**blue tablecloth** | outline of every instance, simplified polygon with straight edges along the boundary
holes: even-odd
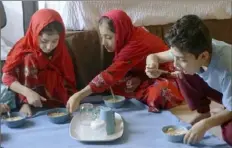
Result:
[[[213,148],[211,147],[224,148],[229,147],[225,142],[212,135],[207,133],[199,145],[192,146],[179,143],[172,143],[167,141],[162,134],[161,129],[163,126],[173,124],[179,124],[183,125],[188,126],[188,124],[182,122],[178,119],[171,113],[168,111],[164,111],[160,114],[150,113],[147,111],[147,107],[141,103],[135,100],[130,100],[132,101],[127,101],[125,105],[121,108],[116,110],[123,118],[125,127],[123,136],[121,138],[111,142],[105,143],[82,143],[78,141],[73,140],[69,135],[69,123],[60,125],[52,124],[45,115],[42,115],[29,119],[23,128],[13,129],[8,128],[7,126],[3,124],[1,126],[2,140],[1,146],[5,148],[93,148],[97,147],[101,148],[105,147],[122,148],[180,148],[205,147]]]

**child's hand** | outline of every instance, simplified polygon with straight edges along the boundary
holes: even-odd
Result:
[[[75,111],[77,109],[78,109],[80,104],[80,100],[82,99],[81,95],[78,93],[76,93],[70,97],[66,105],[67,110],[71,113]]]
[[[10,107],[6,104],[0,104],[0,115],[2,113],[9,112],[10,111]]]
[[[43,97],[39,95],[39,94],[32,90],[28,90],[26,94],[26,97],[29,104],[34,106],[35,107],[42,107],[42,102],[40,101],[45,101],[47,100]]]
[[[158,59],[156,55],[155,54],[151,54],[147,56],[146,61],[146,67],[152,69],[158,69],[159,65]]]
[[[22,107],[21,107],[19,112],[24,114],[28,116],[28,117],[32,116],[31,106],[30,108],[29,104],[23,104]]]
[[[198,122],[194,125],[192,127],[185,136],[184,139],[184,143],[187,144],[195,144],[202,140],[202,139],[204,136],[204,135],[208,129],[207,127],[206,129],[206,125],[204,121],[205,120],[202,120]]]
[[[155,56],[157,55],[151,54],[147,56],[146,61],[146,71],[145,69],[146,75],[150,78],[157,78],[163,73],[161,72],[160,72],[158,68],[159,68],[158,58]]]
[[[146,75],[150,78],[156,78],[161,77],[159,76],[163,73],[162,72],[155,68],[153,69],[154,68],[150,68],[146,67],[146,71],[145,69]]]

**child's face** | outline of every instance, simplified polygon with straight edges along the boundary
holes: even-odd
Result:
[[[55,33],[48,34],[46,33],[42,33],[39,37],[39,46],[42,51],[47,54],[51,52],[57,47],[59,40],[59,34],[54,32]]]
[[[171,47],[171,52],[174,57],[174,66],[179,70],[185,73],[185,74],[189,74],[192,75],[200,71],[200,68],[205,64],[209,57],[209,53],[206,51],[202,53],[196,58],[193,54],[184,52],[182,52],[178,49],[175,47]]]
[[[114,52],[115,48],[115,33],[114,33],[111,31],[110,30],[108,25],[104,20],[99,26],[99,30],[102,42],[102,44],[106,49],[109,52]]]

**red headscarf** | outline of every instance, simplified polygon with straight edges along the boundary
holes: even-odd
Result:
[[[114,60],[119,59],[121,60],[130,59],[134,57],[138,57],[138,55],[141,55],[141,57],[146,58],[149,52],[159,52],[164,51],[164,44],[162,40],[157,37],[152,35],[146,31],[141,27],[135,27],[132,23],[131,19],[130,18],[124,11],[120,10],[112,10],[102,15],[110,18],[113,22],[113,23],[115,30],[115,56]],[[154,39],[155,37],[157,41],[156,44],[155,42],[157,49],[149,49],[150,44],[154,44]]]
[[[23,63],[24,56],[28,53],[32,53],[36,55],[36,57],[41,60],[39,60],[39,66],[40,68],[51,67],[71,84],[75,85],[75,76],[73,70],[73,64],[67,49],[65,45],[65,31],[63,31],[60,35],[59,43],[58,44],[54,52],[54,55],[51,60],[49,60],[43,56],[42,50],[39,48],[38,41],[39,34],[43,28],[49,24],[50,23],[56,21],[62,24],[63,28],[63,30],[65,30],[63,22],[61,16],[55,11],[51,9],[41,9],[34,13],[34,14],[31,18],[30,24],[25,36],[18,41],[13,48],[9,53],[7,57],[6,63],[4,64],[3,71],[4,73],[8,72],[12,70],[17,66]]]

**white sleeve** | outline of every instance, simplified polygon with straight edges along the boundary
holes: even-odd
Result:
[[[223,95],[222,102],[224,106],[225,106],[227,110],[232,111],[232,73],[230,72],[226,72],[222,81],[221,85],[222,85],[221,87]]]

